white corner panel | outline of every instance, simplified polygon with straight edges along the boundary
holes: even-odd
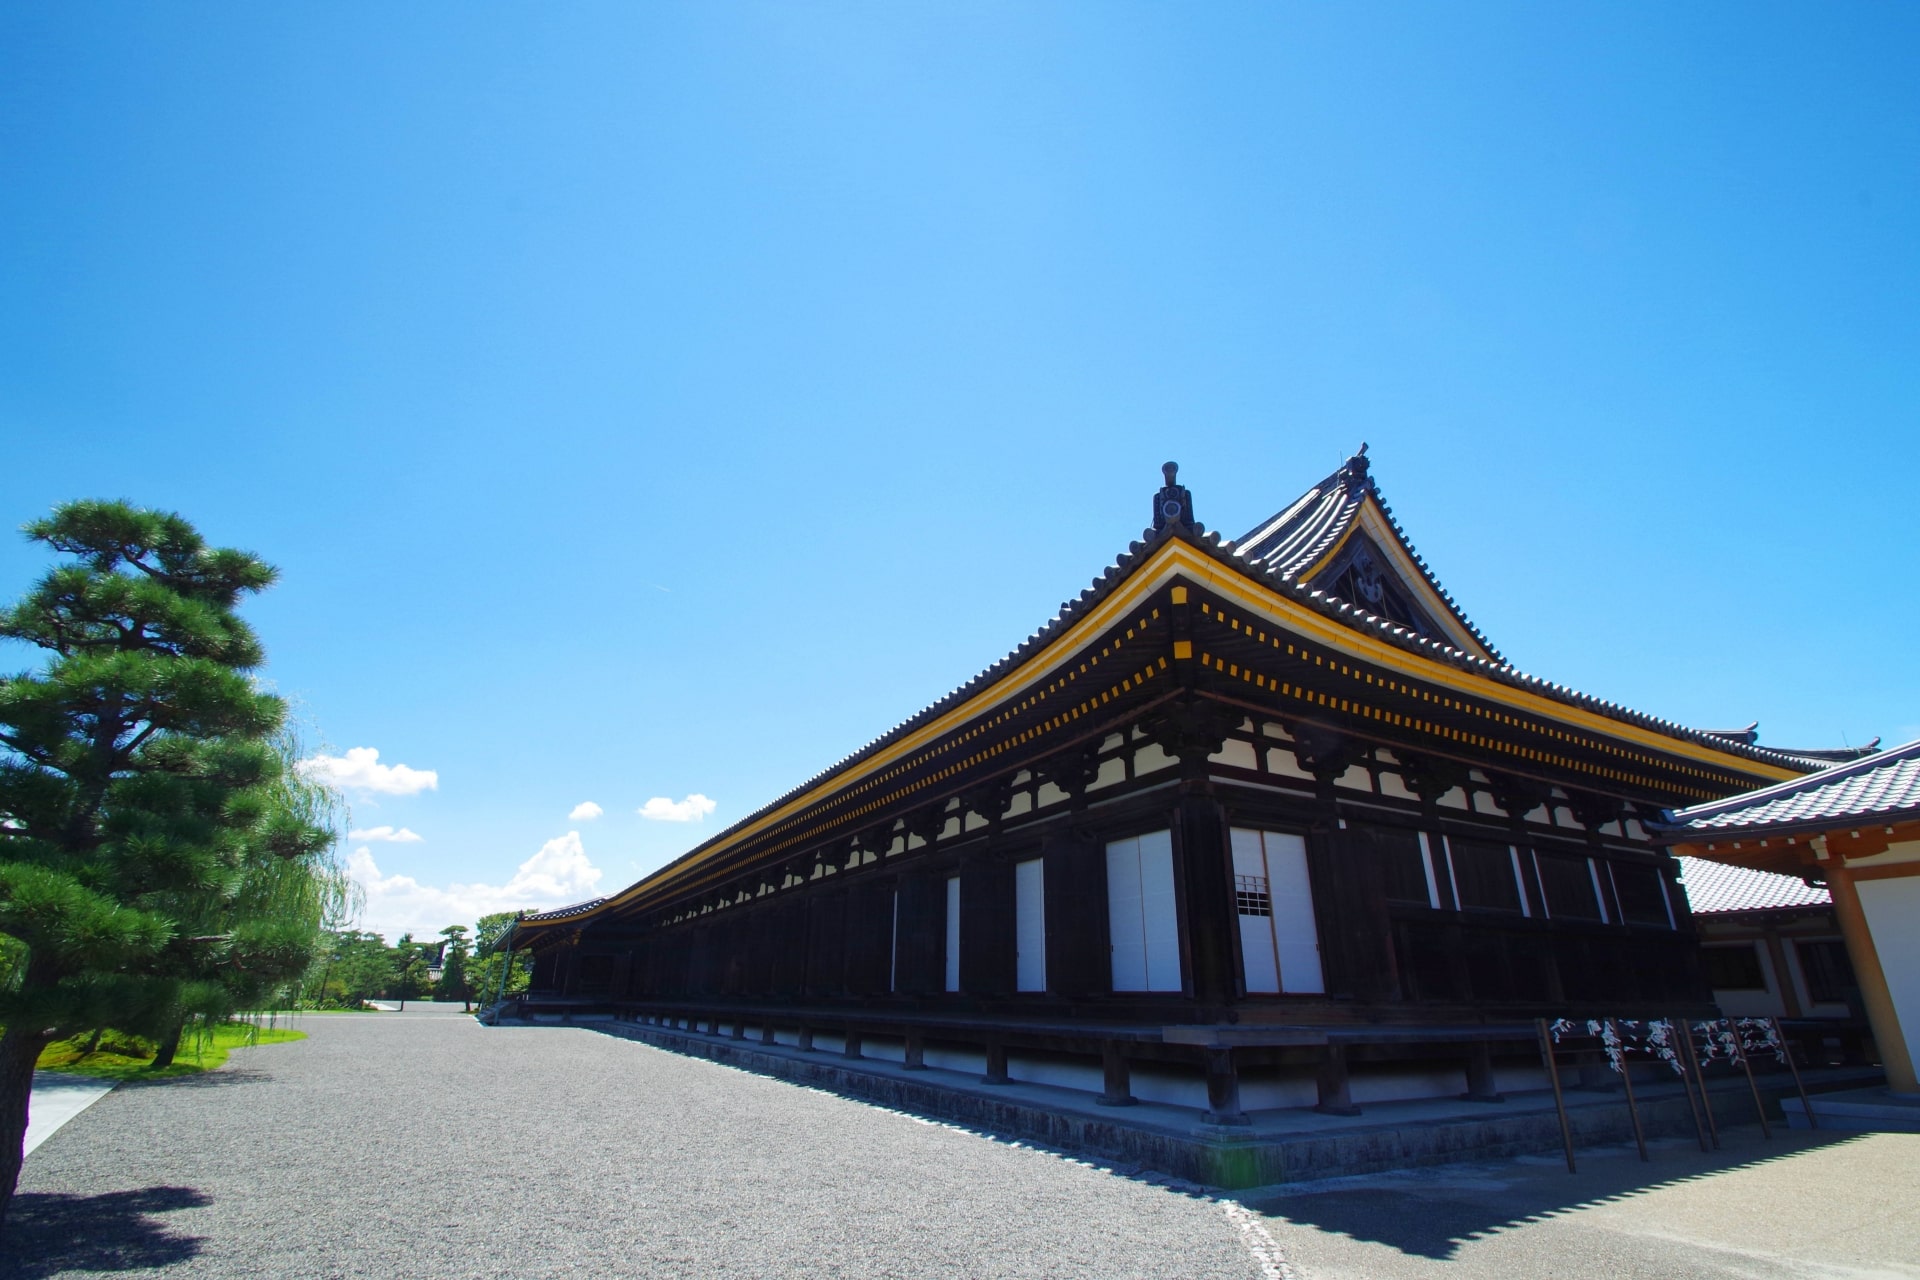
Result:
[[[1044,864],[1042,859],[1033,859],[1015,864],[1016,960],[1017,990],[1024,992],[1042,992],[1046,990],[1046,943],[1044,893]]]
[[[946,886],[947,894],[945,958],[945,991],[958,992],[960,988],[960,880],[958,876],[948,877]]]

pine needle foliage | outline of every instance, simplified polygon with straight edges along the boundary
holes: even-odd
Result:
[[[184,518],[119,502],[72,502],[24,528],[28,537],[67,557],[0,617],[0,635],[42,650],[41,668],[0,678],[0,933],[17,945],[11,977],[0,996],[0,1217],[17,1183],[33,1064],[46,1044],[79,1031],[109,1027],[175,1041],[190,1019],[214,1020],[309,963],[320,922],[313,908],[341,890],[326,879],[333,837],[327,802],[289,767],[298,743],[283,732],[286,707],[251,675],[265,656],[257,636],[235,611],[241,599],[271,586],[276,571],[251,553],[208,546]]]

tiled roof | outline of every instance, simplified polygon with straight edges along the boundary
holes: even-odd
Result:
[[[608,900],[604,896],[542,912],[528,914],[520,917],[519,923],[524,924],[546,922],[552,920],[566,918],[589,911]]]
[[[671,878],[683,864],[726,844],[755,822],[956,707],[1037,655],[1115,590],[1167,542],[1177,539],[1223,565],[1264,585],[1298,605],[1397,648],[1531,694],[1684,741],[1709,746],[1735,758],[1800,770],[1823,769],[1824,765],[1696,730],[1524,673],[1503,660],[1490,660],[1438,638],[1431,638],[1290,578],[1283,571],[1243,554],[1243,547],[1195,523],[1189,527],[1169,524],[1163,531],[1148,530],[1074,598],[1062,603],[1056,615],[1013,650],[978,675],[874,739],[612,897],[527,917],[522,924],[584,917],[605,904],[618,904],[642,885]]]
[[[1920,739],[1850,763],[1833,766],[1805,778],[1791,780],[1731,798],[1690,807],[1670,814],[1660,830],[1685,835],[1713,835],[1838,826],[1857,821],[1882,821],[1920,817]]]
[[[1696,857],[1678,858],[1690,908],[1696,916],[1831,905],[1831,899],[1827,889],[1810,886],[1797,877],[1716,862]]]
[[[1386,503],[1372,477],[1364,446],[1338,470],[1310,488],[1306,493],[1234,543],[1236,555],[1292,582],[1314,566],[1345,536],[1358,517],[1369,495],[1432,591],[1442,601],[1455,621],[1497,662],[1501,655],[1458,606],[1414,548]]]

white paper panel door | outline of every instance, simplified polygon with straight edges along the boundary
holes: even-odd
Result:
[[[1147,989],[1144,919],[1142,914],[1138,839],[1130,839],[1109,843],[1106,850],[1112,988],[1116,991],[1142,991]]]
[[[1282,989],[1291,993],[1321,993],[1325,991],[1304,837],[1287,833],[1261,832],[1271,891],[1273,923]]]
[[[946,939],[945,946],[945,991],[958,993],[960,985],[960,879],[956,876],[947,879]]]
[[[1044,885],[1044,864],[1040,858],[1015,864],[1016,909],[1017,989],[1023,992],[1041,992],[1046,991]]]
[[[1180,991],[1182,986],[1170,832],[1162,831],[1111,843],[1107,847],[1109,915],[1113,987],[1116,991]]]
[[[1261,833],[1255,830],[1233,829],[1230,834],[1235,882],[1235,900],[1240,933],[1245,989],[1250,993],[1279,993],[1281,989],[1276,942],[1273,925],[1271,888]]]

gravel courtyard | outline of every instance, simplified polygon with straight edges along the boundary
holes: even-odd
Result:
[[[1264,1274],[1228,1207],[1084,1165],[578,1028],[481,1028],[469,1018],[410,1005],[405,1013],[305,1017],[306,1041],[237,1051],[229,1068],[194,1080],[117,1089],[47,1141],[27,1162],[13,1219],[0,1237],[0,1275],[30,1277],[91,1273],[294,1277],[1245,1276]]]
[[[308,1041],[239,1051],[228,1068],[203,1077],[114,1090],[29,1156],[12,1220],[0,1235],[0,1277],[95,1275],[334,1277],[1018,1277],[1631,1277],[1920,1276],[1920,1135],[1728,1135],[1727,1150],[1704,1158],[1688,1144],[1663,1144],[1651,1166],[1618,1152],[1584,1152],[1581,1177],[1569,1178],[1555,1159],[1527,1159],[1244,1194],[1246,1206],[572,1027],[486,1029],[446,1008],[411,1006],[402,1014],[306,1017]]]

